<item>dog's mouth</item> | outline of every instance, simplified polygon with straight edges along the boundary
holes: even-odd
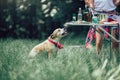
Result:
[[[63,36],[67,35],[67,29],[65,28],[63,28],[64,32],[62,33],[62,37]]]
[[[65,32],[62,33],[62,36],[68,35],[67,34],[66,30]]]

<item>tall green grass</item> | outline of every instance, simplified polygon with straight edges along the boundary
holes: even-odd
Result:
[[[84,37],[83,39],[81,35],[76,37],[71,36],[64,38],[61,41],[62,44],[64,44],[64,49],[59,50],[56,57],[51,57],[53,58],[47,59],[45,56],[48,54],[42,55],[37,55],[35,58],[31,59],[28,58],[28,54],[31,49],[37,44],[43,41],[44,40],[34,40],[20,39],[14,40],[16,39],[0,39],[0,80],[120,80],[120,66],[117,64],[116,63],[114,59],[113,58],[110,62],[109,57],[109,47],[106,47],[110,45],[109,44],[108,42],[104,43],[107,45],[103,46],[102,53],[100,56],[100,61],[97,55],[95,53],[95,47],[93,46],[94,47],[90,50],[86,50],[84,47],[84,43],[85,39]],[[78,45],[80,46],[75,47],[72,45]]]

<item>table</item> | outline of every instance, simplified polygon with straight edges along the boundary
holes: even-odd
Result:
[[[119,40],[117,39],[109,33],[107,32],[102,28],[99,26],[110,26],[110,27],[114,26],[120,26],[117,24],[112,24],[108,22],[107,22],[103,24],[98,24],[87,22],[82,22],[80,23],[76,21],[70,21],[72,22],[68,22],[64,24],[65,27],[74,26],[92,26],[97,32],[96,27],[97,27],[101,30],[107,34],[108,34],[109,38],[110,37],[117,42],[119,42],[120,44],[120,38]],[[119,27],[119,31],[120,31],[120,27]],[[99,33],[101,34],[100,31]]]
[[[96,27],[99,28],[100,30],[109,35],[108,36],[110,37],[110,60],[112,56],[112,46],[111,46],[112,44],[111,44],[111,39],[112,39],[119,43],[119,48],[120,48],[120,33],[119,33],[119,39],[116,39],[114,36],[113,37],[111,33],[106,32],[105,30],[101,27],[100,26],[110,26],[111,28],[112,26],[119,26],[119,31],[120,31],[120,23],[119,24],[112,24],[113,23],[106,22],[102,24],[97,24],[97,23],[90,23],[90,22],[82,21],[82,22],[78,22],[78,21],[71,21],[71,22],[66,22],[64,25],[65,27],[69,27],[69,26],[80,26],[80,27],[86,26],[89,27],[89,26],[92,26],[95,31],[99,32],[102,35],[102,33],[97,30],[96,30]],[[120,51],[119,51],[119,54],[120,54]],[[112,28],[111,29],[112,30]],[[119,50],[120,50],[120,49]]]

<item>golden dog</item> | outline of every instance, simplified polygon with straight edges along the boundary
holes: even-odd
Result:
[[[59,47],[59,49],[63,48],[63,45],[59,43],[59,40],[67,34],[66,30],[63,28],[58,28],[55,30],[54,31],[48,38],[48,39],[41,43],[37,45],[30,51],[29,56],[30,57],[34,57],[39,53],[47,52],[48,54],[48,58],[50,58],[51,54],[51,53],[56,52],[57,53]]]

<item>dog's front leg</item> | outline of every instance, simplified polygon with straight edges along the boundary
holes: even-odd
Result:
[[[48,58],[50,59],[52,51],[48,51]]]
[[[36,56],[38,52],[33,50],[29,53],[28,57],[31,58],[35,57]]]
[[[48,53],[48,57],[50,60],[51,54],[51,52]]]

